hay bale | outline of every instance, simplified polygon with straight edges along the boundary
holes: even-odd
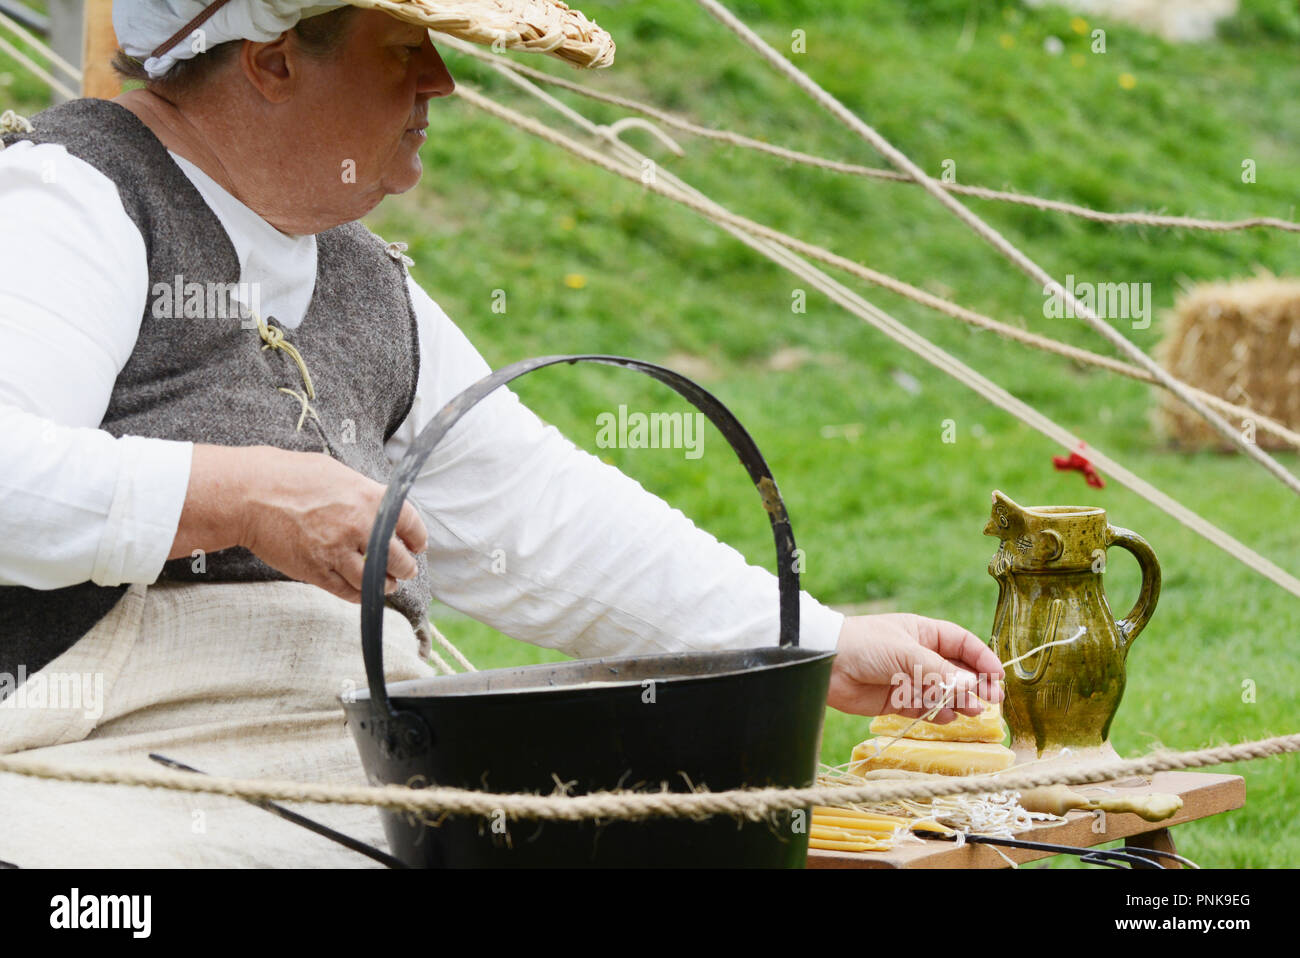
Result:
[[[1072,12],[1093,15],[1129,23],[1147,32],[1157,34],[1171,42],[1198,42],[1213,39],[1216,35],[1218,21],[1237,14],[1238,0],[1026,0],[1027,6],[1063,5]]]
[[[1159,361],[1173,376],[1231,402],[1248,407],[1293,429],[1300,429],[1300,280],[1262,275],[1252,279],[1199,285],[1178,298],[1156,353]],[[1169,393],[1162,391],[1159,417],[1164,431],[1177,446],[1188,448],[1232,448],[1211,427]],[[1250,423],[1233,423],[1265,449],[1289,449],[1288,445]]]

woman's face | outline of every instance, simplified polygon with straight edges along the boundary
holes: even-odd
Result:
[[[301,60],[303,84],[296,92],[304,98],[296,106],[307,109],[308,122],[301,126],[305,142],[292,145],[320,158],[322,187],[336,177],[341,196],[372,209],[385,195],[404,192],[415,186],[423,172],[419,151],[427,137],[429,99],[449,95],[456,85],[424,28],[404,23],[376,10],[361,10],[354,17],[339,49],[328,60]]]

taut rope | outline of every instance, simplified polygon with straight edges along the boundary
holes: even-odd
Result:
[[[579,796],[514,793],[501,794],[440,787],[421,789],[395,785],[375,787],[301,783],[274,779],[243,779],[194,775],[167,770],[113,768],[104,766],[75,768],[23,758],[21,753],[0,757],[0,772],[67,782],[129,785],[226,796],[243,799],[371,806],[426,815],[442,814],[568,821],[592,819],[701,818],[724,814],[758,821],[777,812],[819,805],[842,805],[1024,790],[1053,784],[1082,785],[1171,770],[1206,767],[1300,751],[1300,733],[1186,752],[1156,752],[1138,759],[1081,763],[1076,767],[954,778],[950,781],[910,780],[873,782],[859,786],[817,786],[789,789],[741,789],[732,791],[675,793],[602,792]]]
[[[734,33],[780,73],[811,96],[815,102],[873,147],[894,166],[914,180],[955,216],[1045,290],[1056,296],[1090,327],[1120,351],[1153,374],[1157,380],[1195,412],[1227,440],[1261,465],[1293,492],[1300,496],[1300,479],[1203,403],[1181,382],[1079,300],[1025,253],[951,195],[876,130],[849,110],[828,92],[776,51],[716,0],[695,1]]]
[[[770,230],[738,215],[728,222],[794,250],[810,258],[838,268],[926,307],[976,327],[1041,350],[1163,388],[1163,384],[1148,370],[1004,323],[916,287],[888,274],[875,270],[779,231]],[[1267,432],[1300,450],[1300,433],[1255,410],[1228,401],[1184,382],[1186,387],[1209,406],[1225,414],[1254,422],[1259,430]],[[453,40],[451,45],[489,63],[514,82],[520,83],[512,70],[529,77],[539,72],[477,49],[473,45]],[[530,84],[523,87],[572,118],[579,116]],[[540,74],[565,87],[584,88]],[[591,94],[597,99],[606,99],[604,94]],[[889,173],[893,178],[902,174]]]
[[[61,56],[44,42],[2,11],[0,11],[0,24],[34,48],[39,53],[61,70],[75,83],[79,86],[83,79],[82,71]]]
[[[845,174],[915,186],[913,178],[899,172],[837,161],[786,148],[730,131],[695,124],[656,107],[633,99],[589,88],[489,52],[478,46],[447,36],[439,36],[438,41],[489,64],[505,64],[522,75],[578,94],[593,100],[635,111],[680,131],[808,166]],[[1290,232],[1300,232],[1300,223],[1273,217],[1254,217],[1230,221],[1140,212],[1124,213],[1101,211],[1078,205],[1030,195],[941,180],[938,185],[947,192],[1070,215],[1095,222],[1114,225],[1126,224],[1161,228],[1227,232],[1259,228],[1269,228]]]
[[[22,65],[30,72],[44,82],[61,95],[69,99],[76,99],[78,94],[58,80],[28,57],[18,48],[2,37],[0,37],[0,49]]]
[[[465,83],[458,83],[455,93],[476,107],[608,171],[678,203],[723,226],[735,236],[825,293],[829,298],[1013,416],[1068,449],[1076,449],[1083,440],[857,294],[790,252],[832,254],[741,216],[737,216],[701,194],[669,185],[678,180],[660,169],[653,178],[643,179],[640,170],[604,156],[531,118],[491,100]],[[1090,445],[1089,457],[1095,465],[1147,501],[1293,595],[1300,597],[1300,580]]]

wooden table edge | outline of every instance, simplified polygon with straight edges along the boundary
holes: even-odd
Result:
[[[1033,829],[1017,834],[1017,838],[1083,847],[1091,847],[1113,841],[1160,832],[1181,824],[1202,819],[1244,806],[1246,794],[1243,776],[1191,771],[1155,773],[1149,786],[1115,789],[1122,793],[1176,792],[1184,799],[1183,807],[1173,817],[1157,822],[1148,822],[1131,813],[1111,813],[1105,816],[1106,831],[1098,833],[1092,830],[1094,814],[1086,811],[1072,811],[1065,822],[1038,823]],[[1010,868],[998,851],[1020,864],[1048,858],[1052,853],[1037,851],[968,844],[960,848],[938,841],[928,841],[923,845],[897,848],[888,852],[843,852],[809,849],[806,867],[810,869],[933,868]],[[1087,794],[1098,786],[1074,786]]]

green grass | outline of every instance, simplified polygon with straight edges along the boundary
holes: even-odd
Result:
[[[795,279],[689,212],[500,124],[455,98],[434,103],[421,186],[381,205],[370,223],[384,238],[409,242],[418,278],[495,366],[541,353],[604,351],[673,363],[705,362],[703,380],[750,428],[778,478],[808,562],[804,586],[829,604],[884,600],[896,608],[950,619],[987,634],[997,590],[985,570],[995,542],[981,535],[994,487],[1025,503],[1092,502],[1151,541],[1165,569],[1161,607],[1131,653],[1128,688],[1112,734],[1120,754],[1134,755],[1156,744],[1188,749],[1296,730],[1300,603],[1112,481],[1101,491],[1050,467],[1057,448],[811,291],[804,315],[790,312]],[[806,30],[808,50],[794,61],[934,175],[951,159],[960,181],[1029,192],[1107,209],[1147,209],[1225,218],[1259,214],[1293,218],[1300,185],[1300,122],[1291,90],[1300,20],[1270,0],[1247,1],[1216,44],[1177,46],[1107,23],[1107,53],[1094,55],[1065,12],[942,0],[863,4],[860,0],[750,0],[730,6],[783,51],[794,29]],[[673,159],[646,132],[628,131],[626,140],[728,207],[995,316],[1104,353],[1109,350],[1078,321],[1044,319],[1041,292],[916,188],[847,179],[683,137],[687,156]],[[850,280],[865,296],[1287,569],[1300,570],[1300,507],[1281,485],[1240,457],[1172,452],[1153,426],[1150,388],[1002,342]],[[596,2],[582,7],[618,38],[618,64],[581,80],[597,88],[639,97],[709,123],[838,159],[878,163],[869,148],[786,83],[691,3]],[[1152,284],[1158,320],[1145,332],[1119,326],[1147,351],[1158,341],[1163,316],[1183,285],[1266,270],[1293,273],[1296,237],[1264,232],[1227,235],[1115,228],[985,202],[971,206],[1058,277]],[[711,434],[702,460],[651,450],[596,450],[594,416],[621,403],[679,409],[666,389],[613,369],[565,368],[532,375],[517,392],[580,445],[606,456],[758,564],[772,565],[770,532],[742,469]],[[1247,764],[1248,807],[1177,831],[1180,851],[1207,866],[1289,866],[1300,862],[1295,758]],[[458,617],[438,621],[480,668],[556,658]],[[446,51],[452,74],[505,102],[559,123],[474,60]],[[823,758],[838,764],[866,733],[867,719],[828,712]],[[0,60],[1,106],[39,110],[43,91]],[[1127,610],[1137,592],[1136,564],[1117,552],[1107,579],[1113,607]],[[801,348],[808,361],[786,372],[768,368],[773,353]],[[562,92],[556,95],[603,123],[621,114]],[[860,439],[822,438],[822,426],[857,424]],[[520,60],[567,78],[574,72],[541,57]],[[898,386],[897,370],[923,383],[916,396]],[[943,420],[956,420],[958,442],[941,443]],[[508,312],[491,311],[494,289],[507,290]],[[1257,183],[1241,182],[1241,163],[1256,161]],[[1049,33],[1066,44],[1060,57],[1043,51]],[[1244,681],[1257,683],[1256,702],[1241,701]],[[583,289],[565,286],[571,273],[586,277]]]

